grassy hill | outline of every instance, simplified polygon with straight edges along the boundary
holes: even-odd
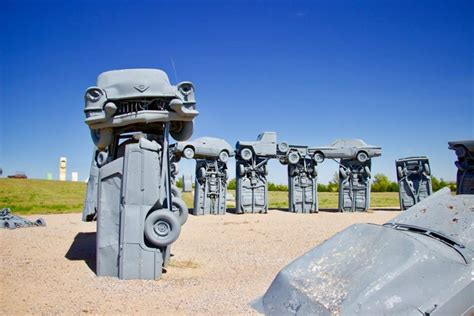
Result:
[[[19,179],[6,179],[0,179],[0,208],[7,207],[17,214],[30,214],[73,213],[82,211],[86,188],[86,184],[82,182],[65,182],[49,180]],[[399,207],[398,192],[388,192],[386,193],[372,193],[371,203],[371,207]],[[318,192],[319,204],[320,209],[331,208],[337,208],[338,200],[338,193]],[[269,192],[270,208],[288,208],[288,196],[287,192]],[[192,207],[193,203],[193,198],[190,192],[183,195],[188,207]],[[235,191],[229,191],[229,192],[235,196]]]

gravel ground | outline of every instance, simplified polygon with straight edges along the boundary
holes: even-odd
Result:
[[[44,215],[48,227],[26,228],[11,230],[0,230],[0,287],[2,295],[0,314],[79,314],[83,313],[106,314],[154,313],[169,314],[250,314],[257,313],[248,305],[265,292],[278,271],[294,259],[353,223],[365,222],[384,223],[399,213],[394,211],[377,211],[370,213],[344,213],[322,212],[315,214],[296,214],[274,210],[265,215],[259,214],[189,217],[177,242],[172,245],[171,263],[162,279],[157,281],[145,281],[141,280],[123,281],[113,278],[97,278],[94,272],[95,223],[82,223],[80,214]]]

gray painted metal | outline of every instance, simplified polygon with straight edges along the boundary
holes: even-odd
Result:
[[[395,162],[396,166],[399,191],[400,206],[401,210],[405,210],[432,194],[431,171],[429,161],[427,157],[421,156],[419,157],[411,157],[399,159]]]
[[[234,151],[232,147],[223,139],[211,137],[202,137],[196,139],[192,141],[184,142],[178,142],[176,151],[180,155],[188,159],[217,159],[221,161],[226,163],[228,161],[229,157],[234,156]]]
[[[196,163],[195,186],[193,215],[206,215],[210,214],[219,215],[224,215],[226,212],[227,176],[227,163],[214,159],[197,159]]]
[[[356,159],[340,159],[339,176],[339,191],[338,208],[340,212],[345,212],[366,211],[370,208],[371,170],[371,158],[362,162]]]
[[[267,164],[270,158],[277,158],[277,136],[275,132],[264,132],[258,136],[257,141],[249,142],[240,141],[236,143],[236,213],[267,213],[268,209],[268,197]]]
[[[308,156],[308,146],[288,145],[288,149],[285,155],[279,157],[279,161],[283,164],[288,165],[288,185],[289,211],[297,213],[313,213],[318,212],[317,189],[317,164],[315,160]]]
[[[169,134],[178,140],[186,140],[192,133],[192,120],[199,113],[195,110],[194,89],[190,82],[184,82],[172,87],[165,72],[155,69],[131,69],[106,72],[99,76],[96,87],[87,89],[85,98],[86,104],[86,123],[90,126],[92,138],[97,149],[91,165],[91,174],[86,199],[89,203],[85,207],[83,214],[85,220],[90,220],[96,205],[97,231],[97,276],[114,276],[124,279],[159,279],[170,258],[170,245],[179,237],[181,226],[186,222],[188,210],[172,180],[177,174],[177,164],[173,157],[173,148],[169,144]],[[97,172],[97,194],[94,200],[94,176]]]
[[[128,69],[110,71],[100,74],[97,80],[97,86],[88,88],[85,94],[85,105],[86,123],[91,130],[92,139],[100,151],[113,144],[112,140],[117,132],[138,131],[155,134],[159,131],[163,134],[164,128],[163,122],[170,122],[170,133],[173,138],[179,141],[187,140],[192,134],[193,128],[193,119],[199,114],[195,108],[194,87],[191,82],[182,82],[175,86],[171,85],[166,73],[158,69]]]
[[[96,159],[99,152],[96,147],[94,147],[90,169],[90,173],[87,184],[86,195],[84,203],[82,217],[82,221],[87,222],[96,220],[97,212],[97,196],[98,178],[99,168],[97,164],[97,160]]]
[[[262,306],[266,315],[455,315],[471,315],[474,311],[474,285],[472,277],[474,246],[474,195],[464,195],[452,196],[448,189],[442,189],[399,215],[383,226],[371,224],[356,224],[335,235],[297,259],[280,271],[263,297]]]
[[[182,178],[183,188],[183,192],[192,192],[192,176],[190,175],[183,175]]]
[[[360,162],[364,162],[373,157],[381,156],[381,147],[372,145],[367,145],[363,140],[357,139],[338,139],[329,145],[325,146],[312,148],[311,151],[314,155],[314,159],[319,163],[323,162],[325,158],[326,159],[356,159],[360,161]]]
[[[178,142],[176,152],[178,156],[190,159],[196,159],[195,186],[193,215],[204,215],[211,214],[224,215],[226,211],[227,175],[227,163],[230,157],[235,155],[231,146],[223,139],[211,137],[202,137],[192,141],[184,142]]]
[[[474,140],[466,140],[464,141],[456,141],[448,142],[449,146],[449,149],[455,150],[458,159],[455,163],[458,170],[457,173],[457,194],[474,194]]]
[[[23,227],[46,226],[46,223],[44,219],[40,218],[34,221],[31,221],[25,218],[11,214],[11,210],[8,208],[3,208],[0,212],[0,228],[7,228],[11,230],[14,229]]]

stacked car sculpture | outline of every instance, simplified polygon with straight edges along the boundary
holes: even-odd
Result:
[[[96,86],[87,89],[85,95],[85,107],[86,123],[90,128],[92,139],[95,145],[83,216],[84,221],[97,219],[97,276],[114,276],[124,279],[157,279],[161,277],[163,267],[167,265],[170,258],[170,246],[179,236],[181,227],[187,219],[188,209],[179,196],[179,192],[172,186],[169,135],[179,141],[187,140],[193,133],[193,119],[199,114],[195,108],[194,87],[191,82],[182,82],[175,86],[171,85],[165,72],[155,69],[130,69],[105,72],[99,75]]]

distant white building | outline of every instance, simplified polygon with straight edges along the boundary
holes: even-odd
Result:
[[[59,166],[59,180],[62,181],[66,181],[66,174],[67,158],[65,157],[60,157]]]
[[[72,172],[71,175],[71,181],[76,182],[78,181],[78,172]]]

